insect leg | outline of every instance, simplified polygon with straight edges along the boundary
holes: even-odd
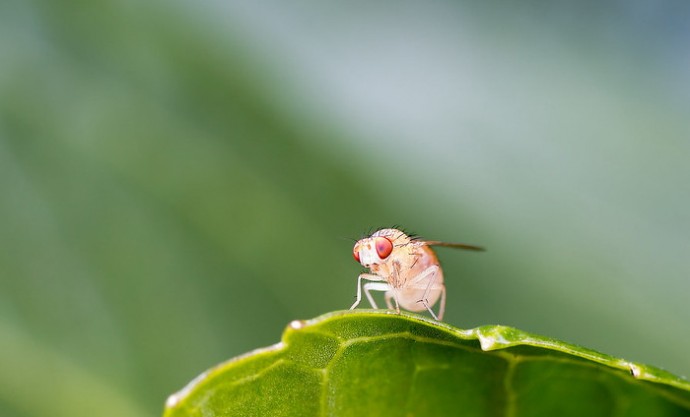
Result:
[[[438,317],[438,321],[441,321],[443,318],[445,310],[446,296],[446,288],[444,284],[442,287],[440,306]]]
[[[391,288],[388,283],[380,282],[368,282],[363,285],[365,295],[374,309],[379,309],[375,302],[370,292],[371,291],[383,291],[388,292]]]
[[[385,295],[385,299],[388,309],[394,309],[393,305],[390,300],[395,298],[393,293],[392,291],[388,291]],[[397,301],[396,299],[396,303],[397,305]]]
[[[415,277],[410,282],[411,285],[419,284],[430,275],[429,281],[424,292],[422,299],[417,301],[420,303],[427,309],[434,319],[439,321],[442,319],[445,309],[445,285],[441,284],[442,298],[438,317],[433,311],[428,302],[428,295],[435,283],[436,277],[436,273],[439,269],[438,265],[432,265]]]
[[[388,309],[395,309],[398,314],[400,314],[400,308],[397,296],[395,292],[395,289],[389,286],[389,290],[386,292],[385,297],[386,302]],[[391,304],[391,299],[396,302],[394,307],[392,303]]]
[[[365,274],[360,274],[358,278],[357,289],[356,301],[354,303],[350,308],[350,310],[356,308],[361,301],[362,279],[365,279],[371,281],[385,281],[385,279],[379,276],[373,274],[369,274],[363,273]],[[373,307],[376,308],[374,303],[371,301],[373,300],[367,291],[366,294]]]

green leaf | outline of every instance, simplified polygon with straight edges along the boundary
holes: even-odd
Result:
[[[581,347],[503,326],[484,326],[469,330],[462,330],[412,314],[361,310],[354,312],[335,312],[307,321],[293,321],[287,328],[280,343],[228,361],[202,374],[182,390],[168,398],[164,417],[201,416],[483,416],[667,416],[690,415],[690,382],[660,369],[619,359]]]

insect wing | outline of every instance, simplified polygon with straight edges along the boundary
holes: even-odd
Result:
[[[439,241],[423,241],[424,244],[430,246],[437,246],[448,247],[466,250],[477,251],[485,251],[485,248],[478,246],[468,244],[458,243],[450,243]]]

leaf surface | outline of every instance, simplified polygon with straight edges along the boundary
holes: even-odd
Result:
[[[203,416],[437,416],[615,416],[671,416],[690,415],[690,383],[663,370],[619,359],[581,347],[503,326],[486,326],[465,330],[407,313],[399,315],[386,311],[359,311],[353,312],[333,312],[309,321],[293,321],[287,328],[280,343],[228,361],[202,374],[167,401],[164,417]]]

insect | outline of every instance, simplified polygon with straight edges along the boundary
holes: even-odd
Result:
[[[400,308],[415,312],[428,310],[434,319],[441,321],[445,312],[446,290],[443,278],[443,273],[436,255],[430,246],[443,246],[476,251],[483,251],[483,247],[457,243],[448,243],[437,241],[427,241],[410,236],[395,228],[385,228],[377,231],[370,236],[357,241],[353,249],[353,258],[372,273],[361,273],[358,278],[356,300],[350,309],[354,309],[360,304],[363,291],[374,310],[378,308],[370,291],[385,291],[385,300],[388,308],[400,312]],[[438,315],[431,309],[440,298],[440,305]],[[369,281],[362,284],[363,280]]]

